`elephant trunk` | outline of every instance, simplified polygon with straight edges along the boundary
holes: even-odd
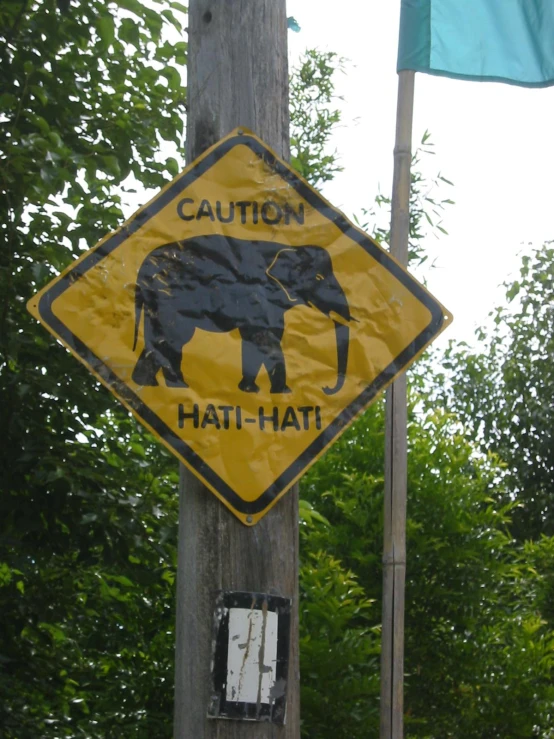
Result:
[[[323,390],[326,395],[331,395],[335,394],[341,390],[344,384],[347,369],[349,346],[349,326],[335,320],[335,330],[337,350],[337,380],[334,387],[324,387]]]

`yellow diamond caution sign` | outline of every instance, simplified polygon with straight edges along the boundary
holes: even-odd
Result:
[[[256,523],[390,381],[409,365],[452,319],[445,309],[386,252],[336,210],[257,137],[239,128],[205,152],[119,229],[102,240],[29,301],[29,310],[67,347],[244,523]]]

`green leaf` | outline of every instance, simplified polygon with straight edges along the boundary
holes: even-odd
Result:
[[[181,77],[179,73],[176,68],[168,65],[161,70],[160,70],[159,74],[167,79],[169,83],[169,87],[173,90],[177,91],[181,89],[182,85]]]
[[[169,173],[173,176],[177,176],[180,172],[180,168],[177,160],[172,157],[168,157],[170,158],[166,159],[165,166]]]
[[[48,97],[43,87],[39,85],[30,85],[29,88],[30,92],[40,101],[43,106],[48,103]],[[1,104],[2,97],[0,97],[0,108]]]
[[[169,2],[171,8],[178,10],[186,14],[188,14],[188,10],[187,6],[175,0],[171,0],[170,4]]]
[[[138,49],[140,46],[140,29],[137,23],[133,19],[127,18],[123,18],[119,30],[119,37],[125,42],[133,45]]]
[[[110,575],[110,579],[111,581],[116,582],[127,587],[134,587],[134,583],[127,577],[122,575]]]
[[[118,158],[113,155],[108,155],[106,156],[102,156],[102,160],[104,165],[104,169],[113,176],[118,177],[120,176],[121,172]]]
[[[514,281],[506,293],[506,296],[509,301],[511,301],[519,294],[520,290],[520,284],[518,281]]]
[[[108,48],[113,43],[115,36],[115,26],[113,16],[109,14],[103,14],[97,20],[96,27],[104,48]]]
[[[175,15],[171,10],[165,9],[160,14],[178,31],[182,31],[183,26],[179,19]]]
[[[17,100],[16,96],[10,93],[4,93],[0,95],[0,110],[8,111],[16,105]]]

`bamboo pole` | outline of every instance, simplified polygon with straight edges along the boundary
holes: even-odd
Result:
[[[386,404],[384,517],[382,637],[381,668],[381,706],[380,739],[403,739],[404,608],[405,594],[406,546],[405,540],[407,489],[407,409],[406,376],[402,375],[387,391]],[[392,201],[390,253],[406,267],[408,260],[410,178],[414,85],[414,71],[399,71],[396,135]]]
[[[175,699],[174,739],[299,739],[298,594],[298,489],[296,485],[252,528],[244,526],[185,467],[181,466],[177,591]],[[239,3],[226,0],[190,0],[189,7],[187,161],[191,161],[235,127],[244,126],[254,131],[286,160],[289,152],[287,34],[285,0],[243,0]],[[292,599],[286,726],[231,720],[209,719],[207,715],[211,692],[212,625],[217,593],[221,590],[244,591],[282,595]]]

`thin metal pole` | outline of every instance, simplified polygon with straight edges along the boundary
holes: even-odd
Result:
[[[403,739],[404,611],[405,598],[407,470],[407,407],[406,378],[404,374],[387,390],[386,405],[383,577],[381,679],[381,706],[380,739]],[[414,71],[400,71],[399,77],[392,203],[390,253],[406,267],[408,260],[410,177],[414,87]]]
[[[174,739],[299,739],[298,594],[298,490],[296,485],[252,528],[244,526],[183,465],[181,469],[177,593]],[[191,161],[234,128],[244,125],[263,139],[286,160],[289,154],[287,32],[285,0],[190,0],[187,96],[187,161]],[[212,622],[217,593],[221,590],[242,591],[275,594],[292,599],[286,725],[206,718],[211,696]]]

